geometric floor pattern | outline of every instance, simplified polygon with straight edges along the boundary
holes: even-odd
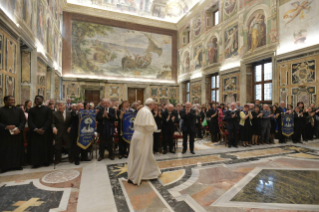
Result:
[[[127,183],[127,159],[110,161],[106,159],[99,162],[95,159],[90,162],[81,162],[80,167],[65,162],[60,164],[55,168],[47,167],[36,169],[26,168],[22,171],[8,172],[0,175],[0,211],[32,211],[41,212],[50,211],[87,212],[118,211],[125,212],[168,211],[189,212],[193,211],[240,212],[290,212],[319,211],[319,140],[297,145],[291,143],[254,146],[250,148],[227,148],[223,145],[213,144],[204,140],[200,140],[195,143],[196,155],[188,154],[182,155],[179,147],[176,154],[169,154],[155,157],[163,174],[157,180],[145,181],[138,187]]]

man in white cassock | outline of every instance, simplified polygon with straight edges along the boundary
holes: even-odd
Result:
[[[131,140],[129,157],[128,160],[128,182],[134,184],[140,185],[142,180],[147,180],[154,179],[158,178],[161,173],[154,156],[153,151],[153,133],[157,130],[157,126],[153,116],[152,112],[151,112],[155,104],[153,99],[150,98],[145,101],[145,105],[137,114],[134,124],[134,132]]]

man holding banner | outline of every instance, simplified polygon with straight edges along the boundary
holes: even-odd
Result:
[[[128,160],[128,183],[139,185],[142,180],[148,180],[157,178],[161,173],[154,156],[153,151],[153,132],[157,130],[157,126],[153,115],[151,111],[154,107],[155,103],[153,99],[151,98],[146,100],[145,105],[137,114],[134,124],[134,132],[131,141],[130,152]]]

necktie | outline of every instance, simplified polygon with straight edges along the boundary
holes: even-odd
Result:
[[[64,114],[64,112],[62,112],[62,116],[63,122],[65,121]]]

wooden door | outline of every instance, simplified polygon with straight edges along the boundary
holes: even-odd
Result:
[[[94,102],[94,105],[97,106],[100,102],[100,91],[96,90],[85,90],[85,102]]]
[[[144,89],[142,88],[128,88],[128,100],[130,104],[131,104],[139,100],[140,100],[143,105],[144,103]]]

